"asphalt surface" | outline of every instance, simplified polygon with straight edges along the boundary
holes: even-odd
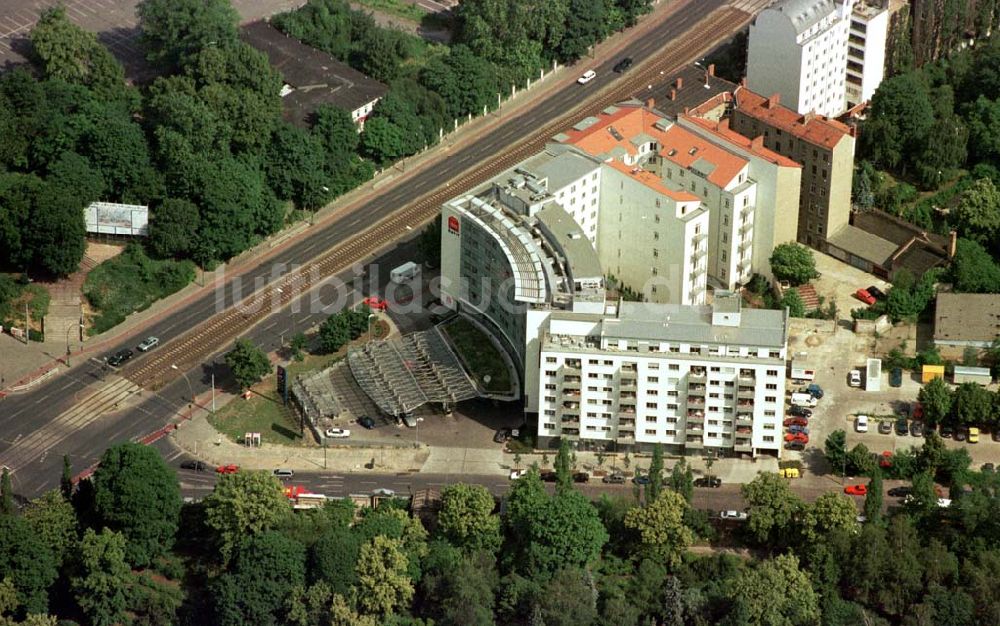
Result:
[[[696,24],[704,15],[726,4],[721,0],[699,0],[683,7],[663,25],[629,42],[621,54],[596,67],[598,77],[583,87],[575,86],[554,92],[466,148],[455,150],[448,158],[433,164],[406,181],[371,199],[363,209],[353,211],[326,227],[315,227],[275,256],[247,270],[215,292],[210,291],[165,320],[142,329],[107,352],[133,347],[146,335],[159,336],[162,345],[219,312],[260,289],[292,267],[302,265],[325,250],[350,239],[407,203],[473,168],[483,167],[494,154],[580,104],[581,89],[597,90],[611,83],[618,76],[611,69],[620,58],[631,55],[638,63]],[[91,466],[107,446],[115,442],[139,438],[159,428],[184,410],[192,389],[197,394],[208,389],[213,371],[219,370],[218,358],[155,390],[144,392],[139,404],[99,418],[83,430],[66,429],[54,444],[35,449],[17,449],[18,441],[53,421],[61,413],[91,392],[86,389],[100,380],[104,366],[96,361],[62,374],[28,394],[9,396],[0,403],[0,465],[12,468],[15,491],[30,498],[58,484],[63,455],[69,455],[76,469]],[[297,314],[293,308],[275,312],[244,335],[268,350],[277,348],[280,340],[317,323],[332,311],[312,310],[306,305]],[[382,266],[383,281],[395,261],[409,260],[404,253],[390,254]],[[138,356],[122,368],[126,377],[130,366],[144,357]],[[334,298],[329,293],[324,296],[328,302]]]

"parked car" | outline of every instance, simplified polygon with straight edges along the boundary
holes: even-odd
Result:
[[[995,472],[995,467],[993,463],[984,463],[981,467],[981,471],[984,472]]]
[[[558,477],[557,472],[553,471],[546,471],[540,473],[540,479],[544,482],[556,482]]]
[[[941,425],[939,433],[942,438],[952,438],[954,430],[951,426],[945,425]]]
[[[386,488],[377,488],[372,490],[372,494],[376,496],[391,497],[395,496],[394,490]]]
[[[272,475],[280,479],[288,478],[292,478],[294,475],[294,471],[290,469],[282,468],[277,469],[273,469]]]
[[[812,417],[812,410],[808,408],[793,405],[788,409],[787,414],[793,416],[800,417],[808,419],[808,418]]]
[[[368,306],[371,310],[384,311],[388,309],[388,302],[377,296],[370,296],[363,299],[361,303]]]
[[[613,68],[614,72],[619,73],[623,73],[627,71],[633,64],[633,59],[630,57],[625,57],[618,62]]]
[[[867,305],[872,305],[876,303],[876,299],[865,289],[858,289],[854,295],[855,297],[863,302]]]
[[[496,443],[504,443],[508,441],[511,437],[511,429],[505,427],[497,430],[494,436],[493,441]]]
[[[909,430],[908,425],[907,419],[904,417],[900,417],[896,420],[895,429],[897,436],[903,436],[907,435]]]
[[[852,369],[849,374],[849,387],[861,387],[862,381],[861,373],[859,369]]]
[[[590,478],[590,474],[586,472],[577,472],[572,475],[573,482],[578,483],[585,483],[589,482]]]
[[[115,367],[119,366],[133,357],[134,353],[129,349],[123,349],[113,354],[107,361],[108,364]]]
[[[923,415],[923,408],[921,402],[914,402],[911,406],[910,414],[912,418],[917,419],[922,419]]]
[[[193,460],[189,460],[181,463],[180,466],[183,469],[197,471],[201,472],[207,470],[207,465],[201,461]]]
[[[968,430],[968,443],[972,444],[979,443],[980,432],[979,428],[975,427],[970,427]]]
[[[888,468],[892,467],[892,452],[888,451],[883,451],[880,455],[876,455],[879,467],[884,468]]]
[[[1000,428],[996,427],[994,427],[991,432],[991,439],[996,442],[1000,442]]]
[[[954,441],[965,441],[967,438],[967,432],[962,428],[956,428],[954,434]]]
[[[822,398],[824,394],[822,387],[817,384],[813,383],[804,387],[799,390],[800,393],[806,393],[812,396],[817,400]]]
[[[793,441],[785,443],[784,448],[788,450],[797,451],[802,451],[806,448],[805,444],[799,441]]]
[[[729,510],[721,511],[719,517],[724,520],[744,521],[748,519],[748,515],[745,511]]]
[[[886,298],[886,294],[881,289],[874,285],[867,287],[866,291],[873,297],[877,300],[881,300]]]
[[[520,478],[524,476],[528,473],[528,469],[516,469],[510,471],[509,478],[511,480],[515,480]]]
[[[790,400],[790,404],[800,406],[812,408],[816,406],[818,403],[817,399],[812,395],[808,393],[802,393],[796,392],[791,394]]]
[[[584,85],[589,82],[595,78],[597,74],[594,70],[587,70],[584,74],[577,79],[578,84]]]
[[[149,336],[137,345],[137,349],[141,352],[145,352],[151,349],[159,344],[159,339],[154,336]]]
[[[807,435],[809,434],[809,430],[807,427],[799,425],[792,425],[788,427],[788,433],[799,433]]]
[[[784,438],[786,442],[793,442],[797,441],[803,444],[808,444],[809,439],[807,434],[801,433],[787,433]]]
[[[890,386],[896,388],[901,387],[902,383],[902,368],[898,367],[891,368],[889,382]]]
[[[376,429],[376,423],[374,419],[368,416],[362,416],[357,419],[359,425],[360,425],[366,429]]]
[[[235,464],[219,465],[215,471],[220,474],[236,474],[239,470],[239,466]]]
[[[862,496],[867,495],[867,486],[863,484],[859,484],[857,485],[848,485],[844,487],[844,493],[849,495]]]
[[[623,484],[627,481],[624,475],[619,473],[614,473],[604,476],[602,479],[602,483],[609,484]]]
[[[705,477],[700,477],[694,480],[694,487],[713,488],[717,488],[721,487],[722,481],[720,478],[712,476],[703,476]]]
[[[868,416],[864,415],[857,415],[855,421],[855,428],[856,432],[860,433],[864,433],[868,432],[868,428],[869,422]]]
[[[330,428],[325,430],[325,436],[328,438],[346,438],[350,437],[351,433],[350,429],[334,428]]]
[[[808,421],[806,418],[796,417],[784,419],[783,425],[786,427],[795,426],[808,426]]]
[[[649,484],[650,480],[647,475],[641,475],[635,476],[632,480],[632,482],[638,485],[644,485]]]
[[[916,437],[920,437],[924,436],[924,432],[923,423],[914,420],[910,423],[910,427],[909,431],[911,436]]]
[[[878,432],[881,434],[891,434],[892,430],[892,423],[887,420],[881,420],[878,424]]]
[[[895,487],[888,490],[888,495],[892,497],[904,497],[912,493],[912,488],[907,486],[898,486],[900,487]]]

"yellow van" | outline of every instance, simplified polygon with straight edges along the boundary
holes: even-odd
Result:
[[[979,441],[980,430],[976,427],[970,427],[968,430],[968,443],[978,443]]]
[[[800,473],[799,469],[795,468],[784,468],[779,470],[779,475],[785,478],[800,478]]]

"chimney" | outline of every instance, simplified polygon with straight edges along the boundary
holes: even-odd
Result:
[[[683,78],[681,77],[677,77],[675,85],[676,89],[680,90],[682,88],[683,84]]]
[[[803,125],[806,125],[812,121],[816,118],[816,114],[814,110],[811,110],[803,115],[802,122]]]
[[[704,85],[708,88],[709,84],[710,73],[706,70],[704,74]]]
[[[955,255],[956,251],[957,238],[957,234],[955,230],[951,230],[949,234],[950,239],[948,249],[948,256],[949,260],[953,259]]]
[[[780,102],[780,94],[774,92],[767,100],[766,104],[766,108],[775,108]]]
[[[713,63],[708,65],[708,70],[707,68],[708,75],[714,77],[715,75],[715,64]]]
[[[669,99],[672,101],[676,100],[676,89],[671,89],[669,96]]]
[[[763,150],[764,145],[764,139],[762,135],[759,135],[751,140],[751,149],[755,151]]]
[[[740,86],[744,88],[747,88],[747,79],[745,76],[741,78],[740,82]]]
[[[645,103],[646,108],[651,109],[653,109],[655,105],[655,99],[651,97],[646,100]]]

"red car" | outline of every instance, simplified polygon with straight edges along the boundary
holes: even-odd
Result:
[[[784,426],[787,427],[795,425],[804,427],[808,427],[808,421],[806,418],[797,417],[793,418],[785,419],[783,423]]]
[[[912,406],[911,417],[918,420],[923,418],[923,408],[921,402],[914,402]]]
[[[876,298],[871,295],[867,290],[863,289],[859,289],[855,292],[854,296],[869,306],[876,303]]]
[[[867,486],[863,484],[859,484],[857,485],[849,485],[844,488],[844,493],[849,495],[862,496],[867,495]]]
[[[798,442],[804,444],[808,444],[809,439],[808,435],[801,433],[787,433],[784,438],[786,442]]]
[[[384,311],[388,308],[388,303],[384,300],[377,296],[368,296],[361,302],[366,305],[373,310]]]
[[[227,465],[221,465],[216,468],[216,472],[220,474],[236,474],[239,470],[239,466],[235,464],[229,464]]]
[[[892,466],[892,453],[889,451],[883,451],[879,459],[879,463],[880,467],[884,468],[888,468]]]

